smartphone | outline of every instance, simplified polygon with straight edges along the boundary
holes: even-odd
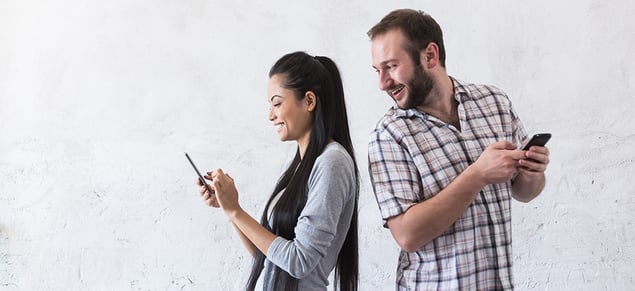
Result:
[[[206,187],[210,194],[211,196],[214,193],[209,185],[209,184],[206,183],[204,178],[195,165],[192,160],[186,152],[185,155],[191,165],[197,174],[202,184]]]
[[[551,133],[537,133],[539,134],[535,134],[520,148],[523,150],[527,150],[532,146],[545,146],[547,142],[551,137]]]

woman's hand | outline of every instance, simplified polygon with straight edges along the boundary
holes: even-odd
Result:
[[[211,194],[209,191],[206,186],[202,183],[200,179],[196,178],[196,183],[199,187],[199,194],[207,205],[215,208],[219,208],[220,206],[217,199],[213,192]],[[208,179],[210,178],[205,177]],[[211,187],[213,191],[213,189],[211,186],[210,189]]]
[[[221,168],[211,172],[208,172],[206,178],[212,178],[212,188],[215,193],[215,200],[226,213],[226,214],[230,216],[234,214],[239,210],[241,210],[238,200],[238,193],[234,183],[234,179],[229,175],[223,172]]]

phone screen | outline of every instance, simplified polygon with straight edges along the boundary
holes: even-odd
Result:
[[[210,187],[209,184],[206,183],[204,178],[193,162],[192,160],[186,152],[185,155],[191,165],[197,174],[202,184],[205,185],[211,196],[214,193]]]
[[[523,150],[527,150],[532,146],[542,146],[546,145],[547,141],[551,138],[551,134],[549,133],[537,133],[539,134],[535,134],[520,148]]]

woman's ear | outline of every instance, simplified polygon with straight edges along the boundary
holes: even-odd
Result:
[[[316,108],[317,102],[317,97],[314,92],[310,91],[307,91],[305,94],[305,103],[307,106],[308,111],[311,112]]]

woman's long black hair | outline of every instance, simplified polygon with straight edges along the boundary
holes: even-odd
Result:
[[[341,77],[337,66],[330,58],[322,56],[313,57],[303,52],[295,52],[283,56],[274,64],[269,73],[269,77],[276,75],[284,76],[283,87],[294,91],[296,98],[301,100],[307,91],[313,91],[317,97],[314,119],[310,136],[310,140],[303,159],[301,158],[299,149],[290,165],[279,179],[263,212],[261,224],[277,235],[289,240],[295,239],[295,229],[299,216],[307,201],[308,179],[316,159],[323,151],[331,139],[341,144],[352,158],[355,168],[356,189],[354,210],[347,235],[338,256],[335,272],[335,285],[344,291],[353,291],[358,289],[358,216],[359,174],[351,140]],[[273,271],[273,290],[298,290],[298,279],[292,277],[285,271],[276,266]],[[257,249],[246,290],[254,290],[257,281],[263,270],[265,255]],[[267,214],[273,199],[280,191],[283,191],[272,212],[271,222]]]

